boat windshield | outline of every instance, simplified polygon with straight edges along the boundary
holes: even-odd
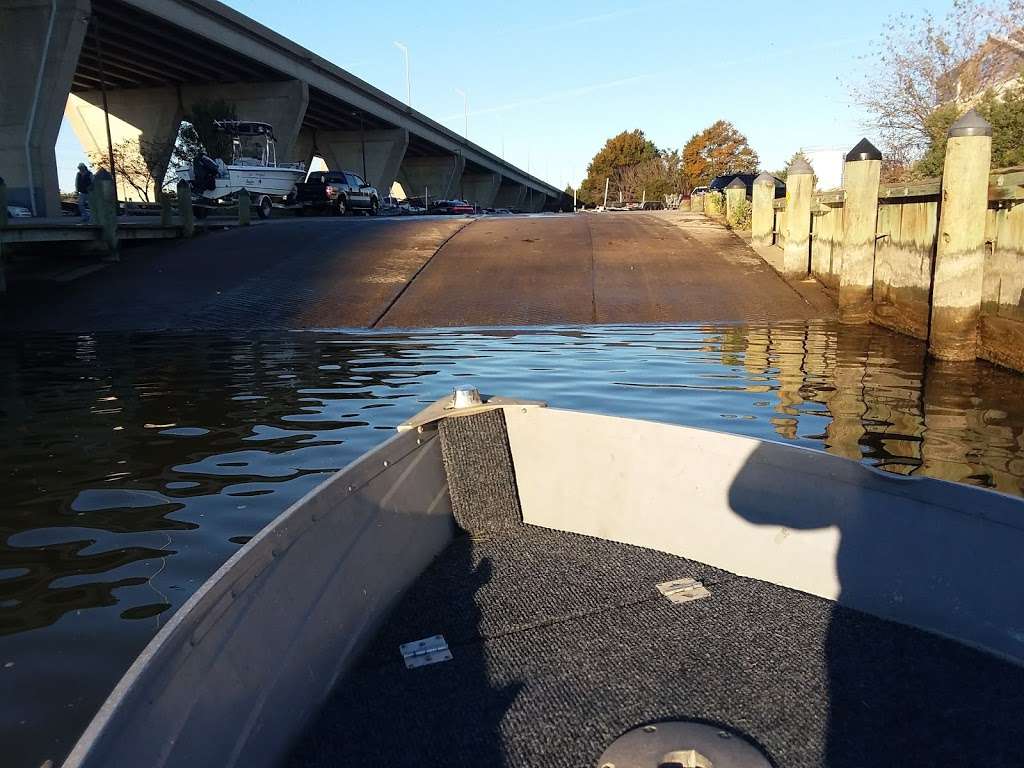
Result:
[[[233,139],[232,163],[236,165],[247,165],[276,166],[276,144],[272,137],[265,135],[236,135]]]

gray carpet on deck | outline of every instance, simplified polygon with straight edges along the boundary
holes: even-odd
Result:
[[[1024,670],[941,638],[837,607],[824,600],[734,575],[669,554],[525,525],[486,542],[457,538],[402,600],[355,670],[343,681],[317,721],[298,743],[289,766],[488,767],[593,766],[604,748],[621,733],[641,723],[677,717],[699,718],[739,730],[764,748],[777,766],[971,766],[1024,766]],[[398,653],[398,644],[439,633],[447,637],[454,660],[408,671]],[[708,599],[673,605],[656,593],[655,583],[684,576],[700,577],[712,592]]]

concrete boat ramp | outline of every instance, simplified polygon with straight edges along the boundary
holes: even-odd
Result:
[[[141,244],[124,250],[121,262],[63,285],[13,282],[0,308],[0,328],[29,330],[288,329],[343,327],[428,327],[447,326],[803,320],[832,314],[833,302],[818,285],[796,286],[785,281],[735,234],[699,214],[676,212],[531,216],[283,219],[204,234],[193,239]]]

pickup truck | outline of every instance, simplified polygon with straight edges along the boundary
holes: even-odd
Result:
[[[292,203],[302,208],[331,212],[337,215],[345,215],[351,212],[360,211],[375,216],[381,206],[378,191],[353,172],[344,171],[314,171],[309,174],[305,182],[296,184]]]

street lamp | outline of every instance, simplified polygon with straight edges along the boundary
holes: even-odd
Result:
[[[468,93],[461,89],[455,88],[456,93],[462,96],[464,101],[464,113],[465,119],[464,138],[468,139]]]
[[[360,132],[360,138],[362,157],[362,177],[365,183],[367,181],[366,146],[364,124],[364,114],[360,111],[353,112],[353,116],[357,116],[359,120]]]
[[[407,46],[400,42],[394,40],[394,45],[403,52],[405,59],[406,80],[407,92],[407,104],[411,109],[411,84],[410,75],[409,52]]]

